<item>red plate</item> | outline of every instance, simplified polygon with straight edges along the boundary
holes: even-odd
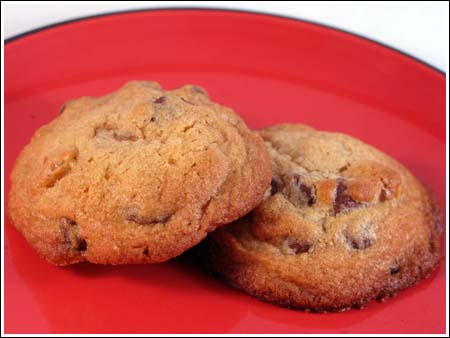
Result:
[[[155,79],[168,89],[187,83],[195,83],[206,87],[214,100],[234,108],[247,122],[250,127],[257,128],[280,122],[301,122],[322,129],[348,133],[374,145],[399,160],[435,191],[443,208],[445,203],[445,75],[401,53],[356,36],[314,24],[285,18],[250,13],[206,10],[158,10],[107,15],[60,25],[10,41],[5,47],[5,176],[9,177],[14,160],[37,128],[55,117],[59,106],[68,99],[84,95],[102,95],[133,79]],[[191,256],[185,255],[164,264],[128,266],[100,266],[82,264],[66,268],[55,267],[40,259],[6,220],[5,229],[5,332],[10,333],[88,332],[119,333],[292,333],[369,332],[373,333],[426,332],[445,333],[445,258],[430,278],[385,303],[372,303],[365,309],[333,314],[312,314],[280,308],[257,301],[228,287],[205,272]],[[10,191],[7,179],[4,192]]]

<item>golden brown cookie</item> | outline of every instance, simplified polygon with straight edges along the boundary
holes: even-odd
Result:
[[[317,131],[307,126],[286,124],[271,127],[261,131],[272,161],[273,175],[271,188],[267,191],[265,200],[247,216],[210,234],[202,244],[203,253],[209,265],[234,286],[262,300],[283,306],[316,311],[335,311],[361,306],[373,299],[384,299],[426,277],[438,264],[440,256],[441,213],[431,193],[399,163],[363,142],[342,134]]]
[[[9,215],[15,226],[41,255],[53,264],[64,265],[84,261],[109,264],[161,262],[176,256],[202,240],[207,233],[246,214],[260,202],[270,183],[271,175],[270,161],[262,139],[257,133],[249,131],[243,121],[231,110],[211,102],[203,88],[189,85],[172,91],[165,91],[155,82],[135,81],[127,84],[117,91],[102,97],[83,97],[66,103],[55,120],[39,129],[17,159],[11,178],[12,183],[9,198]]]

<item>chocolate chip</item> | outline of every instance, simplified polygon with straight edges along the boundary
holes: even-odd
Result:
[[[156,118],[155,117],[151,117],[150,120],[150,122],[155,122],[156,120]]]
[[[385,188],[384,188],[380,191],[379,200],[381,202],[383,202],[389,199],[391,199],[392,195],[391,191]]]
[[[358,310],[363,309],[365,308],[365,304],[357,302],[353,303],[352,302],[351,308]]]
[[[295,240],[296,241],[291,241],[288,245],[293,251],[296,254],[304,253],[309,251],[311,247],[311,245],[305,241]]]
[[[147,246],[143,251],[143,255],[147,257],[149,256],[149,250]]]
[[[138,215],[134,213],[131,213],[127,215],[126,219],[133,222],[140,224],[145,224],[142,219]]]
[[[305,194],[308,200],[308,205],[311,206],[315,203],[315,197],[312,192],[312,188],[311,187],[304,184],[300,184],[300,187],[299,187],[303,194]]]
[[[335,215],[347,209],[353,208],[359,206],[360,204],[351,198],[351,197],[347,192],[347,186],[343,180],[338,180],[336,190],[333,208],[334,209],[334,213]]]
[[[290,178],[293,185],[298,187],[300,183],[301,179],[301,175],[297,174],[298,173],[295,173],[291,174]]]
[[[347,170],[349,166],[348,164],[344,166],[340,168],[339,168],[338,172],[339,170],[339,173],[341,173]]]
[[[297,174],[292,174],[291,177],[291,182],[292,186],[300,192],[300,196],[298,196],[299,200],[300,200],[305,203],[309,206],[311,206],[315,203],[316,199],[315,195],[313,191],[313,187],[304,183],[301,182],[301,175]]]
[[[282,188],[282,182],[278,177],[272,176],[271,187],[271,195],[273,195],[280,191]]]
[[[290,183],[283,193],[285,194],[291,203],[298,207],[302,207],[306,205],[312,206],[316,202],[315,189],[314,185],[309,185],[302,182],[302,176],[298,174],[291,174],[289,178]]]
[[[398,266],[391,267],[390,270],[390,274],[393,275],[394,275],[400,272],[400,266],[396,265]]]
[[[70,251],[74,250],[81,251],[85,251],[87,248],[87,243],[85,239],[79,237],[79,229],[78,225],[75,221],[71,219],[63,216],[60,220],[60,228],[62,236],[62,243],[65,250]]]
[[[165,103],[166,99],[164,96],[162,96],[153,101],[153,103],[157,104],[161,104]]]
[[[358,250],[363,250],[371,246],[372,246],[373,242],[371,239],[367,238],[352,238],[348,236],[347,237],[347,238],[352,248]]]
[[[62,217],[60,220],[60,224],[61,226],[65,226],[67,225],[74,226],[78,224],[73,220],[66,217]]]
[[[77,251],[86,251],[87,249],[87,243],[85,239],[79,239],[77,249]]]

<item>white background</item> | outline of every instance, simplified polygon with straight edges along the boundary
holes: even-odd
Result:
[[[80,17],[114,11],[130,9],[162,7],[212,7],[250,10],[290,16],[311,20],[330,25],[366,36],[406,52],[446,72],[448,68],[449,24],[449,7],[448,2],[431,1],[427,2],[379,2],[375,3],[366,1],[357,3],[347,2],[314,2],[310,1],[298,2],[273,1],[265,2],[235,1],[222,2],[218,1],[182,1],[106,2],[94,1],[89,3],[73,2],[32,3],[2,2],[2,11],[5,39],[10,37],[49,24]]]

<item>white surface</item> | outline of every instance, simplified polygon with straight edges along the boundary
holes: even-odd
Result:
[[[360,2],[356,3],[348,2],[316,2],[308,1],[302,2],[272,1],[266,2],[232,1],[225,2],[215,1],[184,1],[106,2],[94,1],[89,3],[83,2],[22,3],[14,2],[2,2],[4,33],[6,38],[46,25],[70,19],[114,11],[143,8],[172,7],[202,7],[239,9],[257,11],[290,16],[319,22],[360,34],[401,50],[418,58],[446,72],[448,68],[449,24],[449,6],[448,2],[431,1],[427,2]]]

